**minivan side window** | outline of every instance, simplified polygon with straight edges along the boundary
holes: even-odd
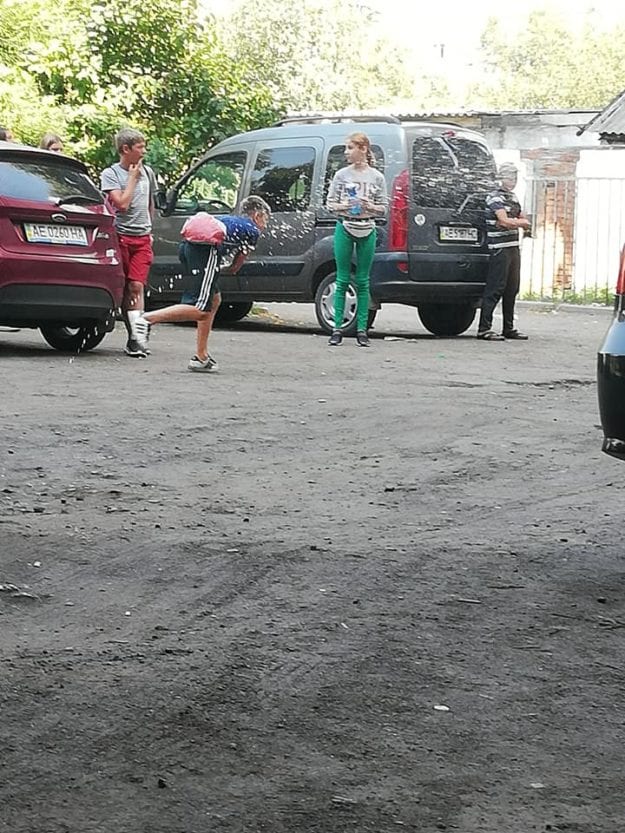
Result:
[[[422,136],[415,139],[412,150],[412,188],[414,201],[418,207],[434,207],[446,209],[457,209],[470,197],[478,198],[485,195],[491,188],[495,177],[495,166],[493,158],[487,148],[479,142],[463,137],[455,135],[431,137]]]
[[[311,147],[282,147],[262,149],[259,153],[251,176],[250,193],[261,197],[268,203],[273,212],[289,212],[306,210],[310,204],[313,172],[315,160],[315,149]]]
[[[232,211],[237,203],[240,188],[244,173],[247,154],[243,150],[215,156],[207,160],[196,169],[182,185],[178,191],[175,208],[175,213],[194,213],[198,211],[205,211],[224,214],[226,208]]]
[[[345,143],[331,147],[328,153],[324,182],[323,203],[325,205],[330,184],[334,176],[338,170],[348,165],[345,155]],[[383,173],[385,168],[385,161],[383,149],[378,145],[371,146],[375,161],[375,167]]]

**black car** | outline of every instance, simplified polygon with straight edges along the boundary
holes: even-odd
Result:
[[[625,460],[625,247],[621,253],[621,258],[616,290],[614,317],[598,354],[597,371],[598,395],[601,423],[604,434],[602,449],[606,453],[619,459]]]

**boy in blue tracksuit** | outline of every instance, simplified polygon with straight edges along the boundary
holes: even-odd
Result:
[[[249,196],[241,203],[241,216],[219,214],[218,218],[226,228],[226,238],[222,245],[203,244],[184,241],[180,244],[179,254],[184,274],[190,276],[190,285],[183,295],[179,304],[144,314],[135,324],[138,339],[143,347],[147,347],[151,326],[155,324],[188,321],[197,321],[196,353],[189,362],[188,369],[193,372],[209,372],[217,370],[217,363],[208,353],[207,346],[215,315],[221,302],[218,280],[221,260],[226,253],[234,254],[231,272],[236,273],[249,253],[254,249],[262,231],[266,228],[272,211],[264,200],[256,196]]]

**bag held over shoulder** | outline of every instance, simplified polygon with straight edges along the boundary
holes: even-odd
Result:
[[[211,245],[219,245],[224,242],[227,232],[226,226],[222,222],[212,215],[206,212],[198,212],[187,220],[182,227],[181,235],[187,242]]]

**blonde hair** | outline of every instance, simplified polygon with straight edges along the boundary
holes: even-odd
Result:
[[[354,132],[347,137],[347,140],[355,144],[362,149],[366,151],[367,163],[371,166],[375,166],[375,158],[371,148],[371,143],[369,138],[364,132]]]

